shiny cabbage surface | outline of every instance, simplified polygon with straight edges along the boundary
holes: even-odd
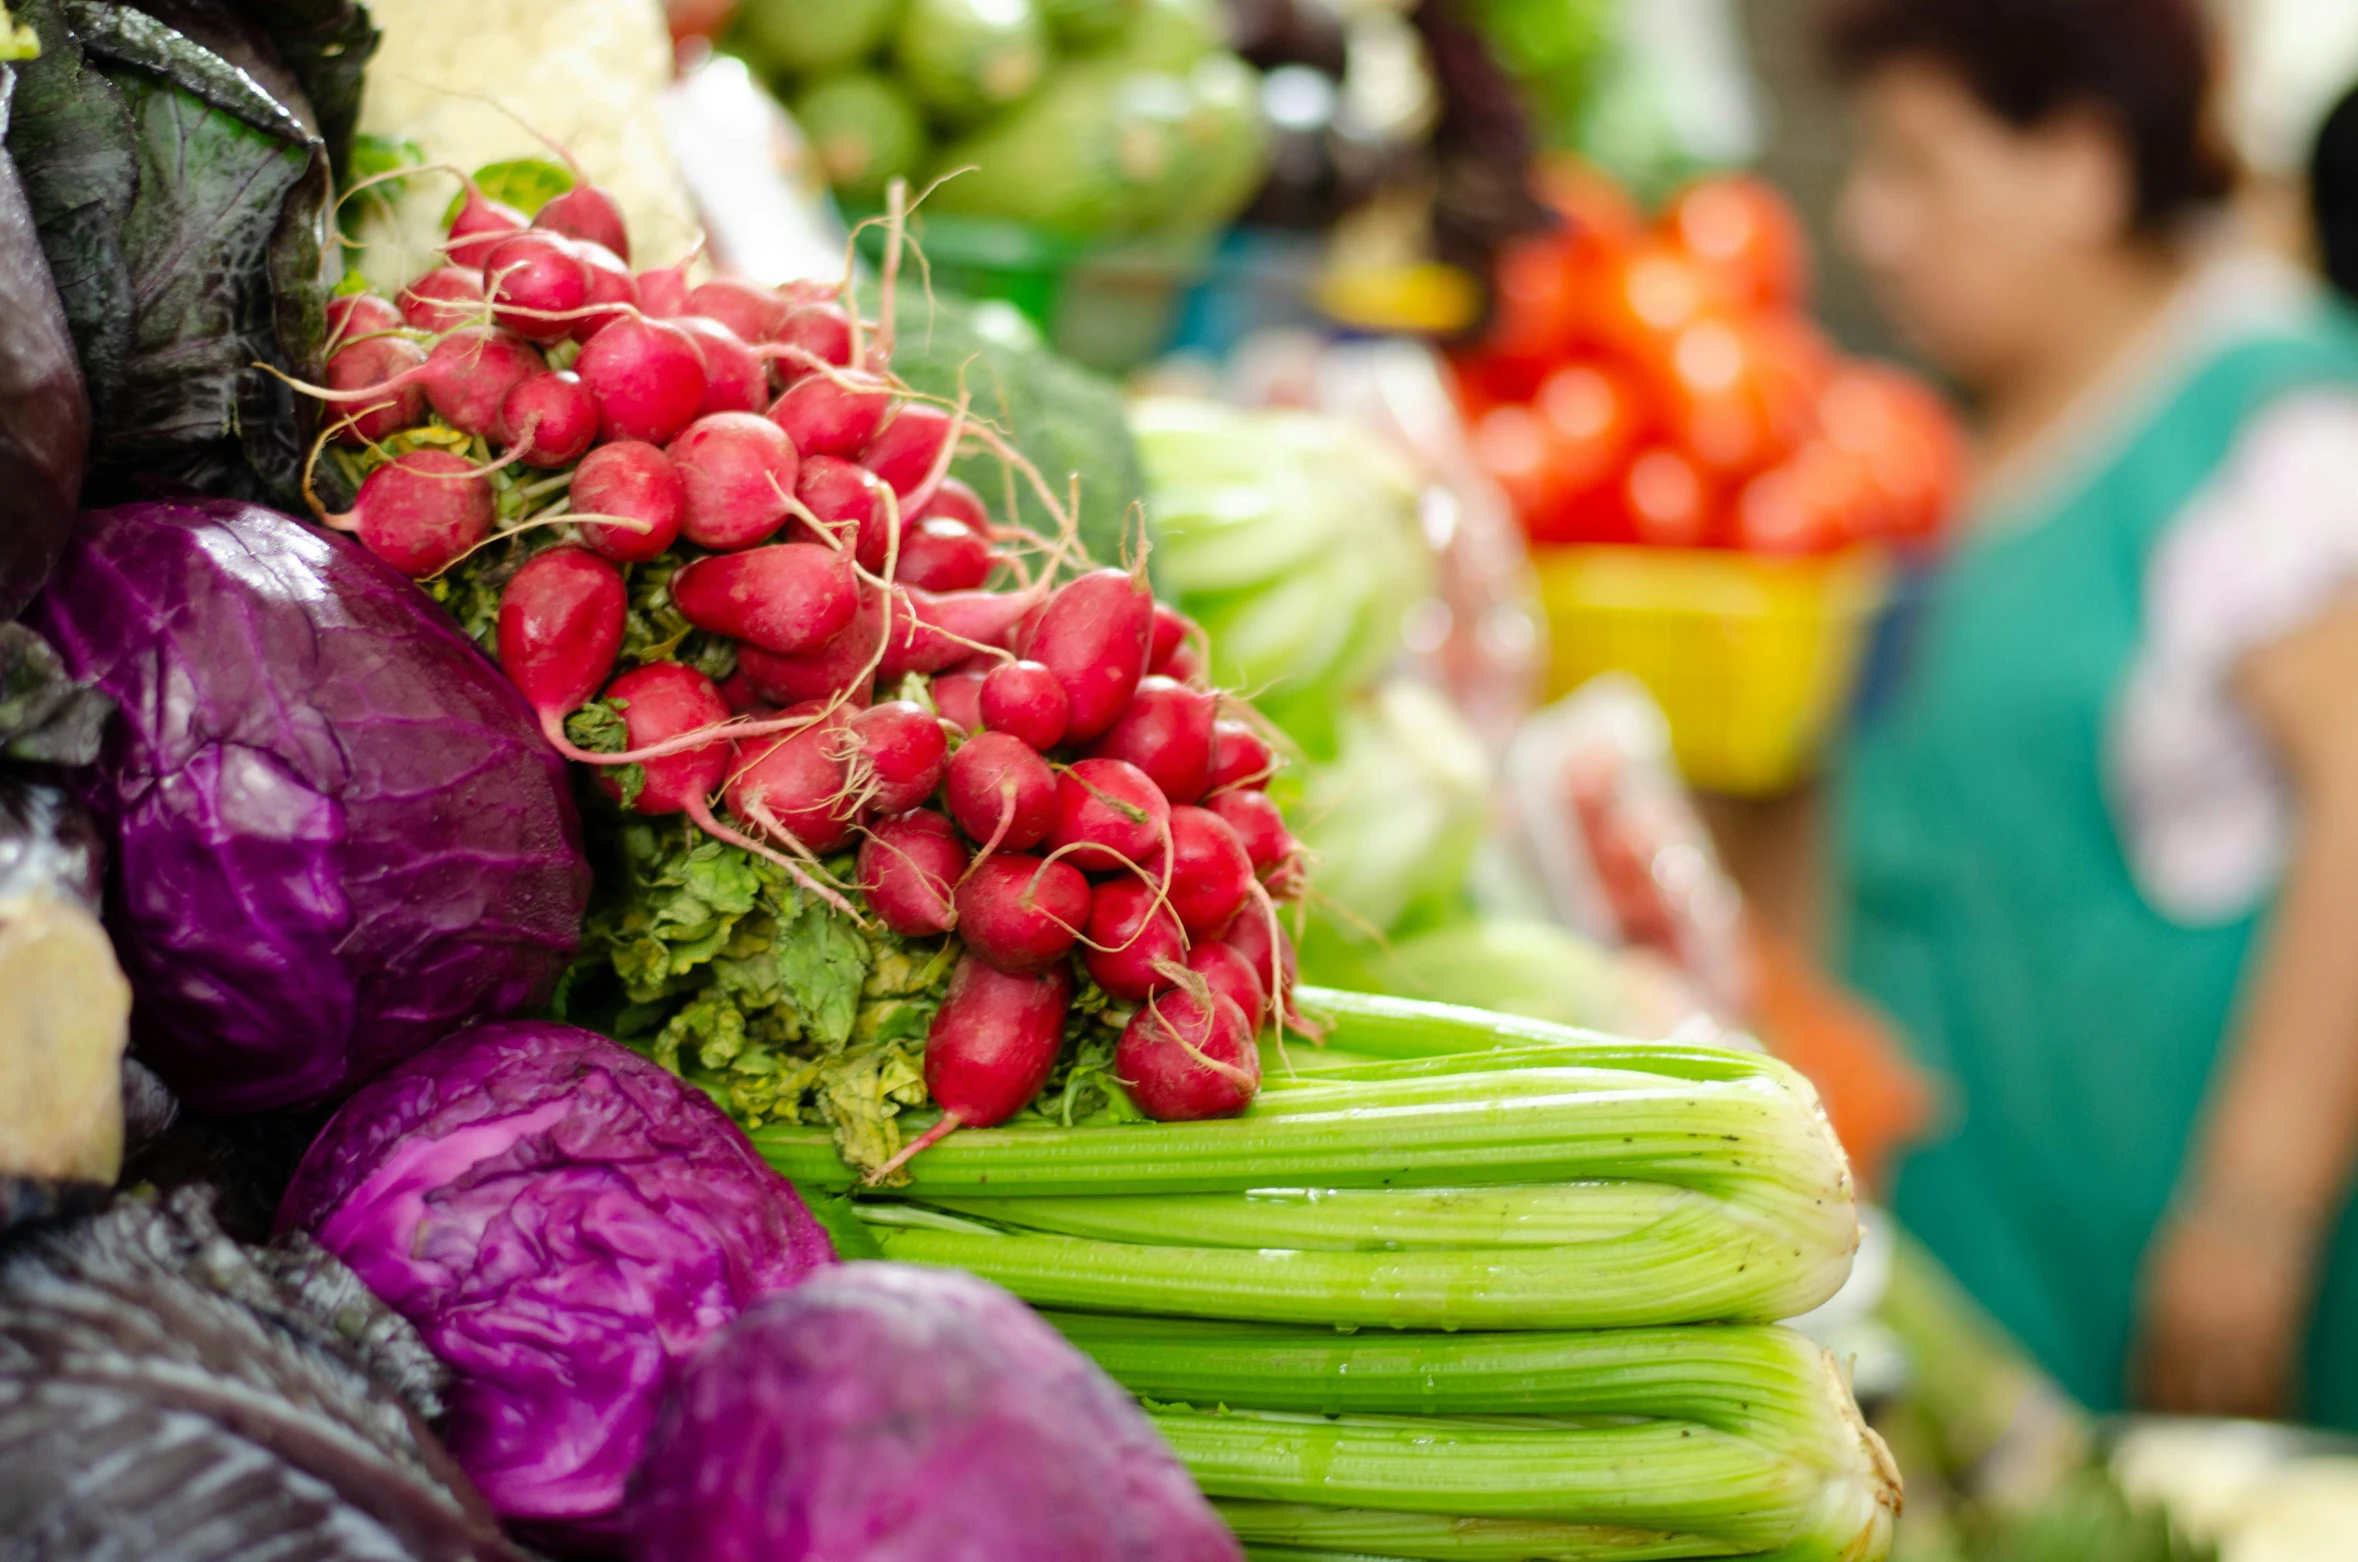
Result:
[[[1097,1367],[1010,1293],[963,1272],[867,1261],[838,1267],[750,1312],[695,1357],[666,1405],[631,1500],[632,1562],[1226,1562],[1241,1562],[1237,1544],[1139,1408]]]
[[[547,1022],[479,1026],[417,1056],[356,1093],[307,1152],[281,1207],[281,1228],[307,1231],[413,1325],[454,1375],[446,1434],[450,1449],[503,1517],[557,1542],[592,1543],[607,1535],[677,1359],[759,1299],[834,1261],[831,1246],[790,1185],[760,1160],[737,1127],[697,1089],[595,1033]]]
[[[99,763],[75,783],[114,846],[108,917],[135,994],[134,1047],[189,1105],[212,1111],[255,1110],[333,1097],[466,1023],[505,1016],[542,1000],[575,950],[590,879],[563,765],[540,737],[524,700],[416,587],[361,548],[269,510],[228,500],[130,505],[89,514],[28,620],[51,639],[74,676],[94,681],[121,706]]]

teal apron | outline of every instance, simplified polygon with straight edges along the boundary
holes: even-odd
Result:
[[[1969,536],[1932,591],[1902,691],[1860,734],[1839,792],[1838,869],[1847,975],[1895,1017],[1919,1057],[1946,1080],[1952,1099],[1945,1135],[1905,1161],[1896,1188],[1896,1212],[2083,1402],[2101,1411],[2122,1405],[2139,1261],[2171,1197],[2246,976],[2264,911],[2224,925],[2184,927],[2149,907],[2133,881],[2103,784],[2104,729],[2142,633],[2147,560],[2159,536],[2221,466],[2246,419],[2288,390],[2358,382],[2358,343],[2335,318],[2307,336],[2245,339],[2196,368],[2110,463],[2045,512]],[[2358,1242],[2347,1219],[2332,1253],[2309,1350],[2308,1415],[2329,1424],[2358,1427]]]

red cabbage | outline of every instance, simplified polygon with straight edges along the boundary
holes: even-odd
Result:
[[[97,765],[74,773],[76,789],[110,838],[109,921],[135,995],[134,1048],[190,1106],[209,1111],[254,1110],[335,1096],[465,1023],[507,1015],[544,999],[576,948],[590,880],[562,761],[546,746],[522,697],[415,586],[361,548],[268,510],[231,501],[137,504],[89,514],[27,621],[49,637],[72,675],[93,682],[121,707]]]
[[[607,1538],[676,1360],[755,1301],[834,1261],[829,1241],[789,1184],[760,1159],[742,1133],[706,1096],[655,1064],[591,1032],[547,1022],[478,1026],[424,1052],[357,1092],[322,1132],[300,1165],[280,1211],[280,1228],[306,1230],[414,1326],[453,1373],[447,1444],[499,1513],[542,1537],[575,1544]]]
[[[665,1406],[631,1497],[632,1562],[1240,1562],[1240,1548],[1139,1408],[1105,1373],[1008,1292],[963,1272],[868,1261],[839,1267],[751,1311],[694,1357]]]

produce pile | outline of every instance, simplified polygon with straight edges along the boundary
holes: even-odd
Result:
[[[924,181],[959,173],[930,197],[927,210],[1019,221],[1062,236],[1205,235],[1226,225],[1258,191],[1267,168],[1258,73],[1221,46],[1226,26],[1217,0],[744,0],[724,41],[771,81],[811,141],[820,169],[847,203],[874,209],[895,177]]]
[[[1962,483],[1962,440],[1936,394],[1901,369],[1840,359],[1805,319],[1808,259],[1799,221],[1775,190],[1743,176],[1708,177],[1677,194],[1652,225],[1599,173],[1561,168],[1548,188],[1564,226],[1509,248],[1497,267],[1495,320],[1485,338],[1458,361],[1460,387],[1479,459],[1512,497],[1533,542],[1725,547],[1768,555],[1817,554],[1880,539],[1917,547],[1935,539]]]

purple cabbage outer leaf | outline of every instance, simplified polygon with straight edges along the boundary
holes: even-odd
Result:
[[[109,922],[134,993],[133,1048],[190,1107],[207,1112],[258,1110],[337,1096],[458,1027],[543,1002],[575,948],[590,880],[563,765],[541,738],[524,699],[409,581],[358,546],[268,510],[231,501],[139,504],[90,514],[28,621],[51,639],[70,673],[94,683],[121,707],[98,763],[73,781],[110,840]]]
[[[8,496],[0,515],[0,621],[14,617],[40,588],[71,533],[90,432],[91,414],[67,321],[14,160],[0,150],[0,351],[0,493]],[[0,136],[7,131],[16,83],[13,67],[0,64]]]
[[[796,1196],[709,1098],[661,1068],[597,1034],[550,1022],[479,1026],[428,1050],[361,1090],[323,1130],[295,1175],[281,1210],[281,1228],[307,1231],[414,1325],[453,1374],[447,1435],[453,1454],[504,1517],[569,1548],[612,1542],[625,1489],[677,1360],[755,1301],[835,1261],[826,1236]]]
[[[962,1272],[877,1262],[847,1264],[751,1311],[697,1354],[667,1402],[631,1498],[632,1562],[1240,1562],[1241,1550],[1137,1405],[1104,1373],[1009,1292]]]

